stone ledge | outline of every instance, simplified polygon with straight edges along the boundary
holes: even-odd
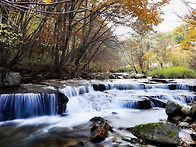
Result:
[[[1,72],[0,75],[0,87],[10,87],[19,86],[20,84],[20,80],[21,78],[20,73],[16,72]]]

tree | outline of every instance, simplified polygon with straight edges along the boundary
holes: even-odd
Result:
[[[140,70],[143,74],[149,67],[149,58],[151,55],[149,44],[149,41],[148,36],[144,36],[140,34],[133,34],[131,38],[126,41],[126,51],[128,63],[129,63],[136,73],[138,73]]]
[[[166,34],[162,33],[158,33],[157,35],[156,33],[156,38],[154,40],[152,47],[152,49],[156,56],[156,60],[157,60],[161,67],[162,68],[163,68],[163,64],[167,62],[169,57],[168,55],[169,55],[171,44],[172,46],[172,35],[168,34],[170,33]]]
[[[47,18],[48,14],[42,15],[40,18],[38,14],[38,16],[34,13],[32,13],[32,8],[35,4],[34,2],[31,6],[31,2],[26,2],[22,0],[17,2],[3,0],[0,2],[2,10],[1,13],[1,25],[1,29],[0,33],[2,33],[2,37],[0,41],[1,46],[0,51],[0,59],[1,61],[0,66],[3,66],[11,68],[19,62],[25,54],[29,53],[29,52],[37,37]],[[38,10],[39,11],[43,11],[44,8],[48,11],[52,10],[52,8],[51,7],[43,8],[39,6],[35,6],[34,8]],[[39,22],[38,26],[36,23],[38,23]]]
[[[189,55],[189,63],[190,67],[194,68],[195,70],[196,66],[196,14],[195,3],[191,3],[187,1],[183,0],[184,6],[185,4],[189,13],[184,16],[179,16],[181,15],[175,14],[178,16],[182,19],[184,24],[179,27],[178,26],[175,30],[175,34],[177,35],[181,35],[183,31],[183,38],[182,38],[179,40],[180,46],[183,50],[186,50]]]
[[[99,51],[106,49],[105,47],[112,39],[112,31],[108,24],[135,26],[140,32],[145,31],[152,30],[154,25],[158,25],[162,20],[160,17],[161,13],[160,8],[169,2],[169,0],[161,0],[158,2],[149,2],[146,0],[141,1],[139,0],[88,0],[46,0],[42,1],[32,0],[26,1],[22,0],[16,1],[0,0],[1,8],[1,34],[1,50],[0,54],[1,66],[6,66],[11,68],[25,58],[31,58],[34,53],[40,53],[36,56],[44,57],[46,55],[53,60],[54,68],[59,74],[63,70],[71,70],[76,73],[87,67]],[[8,42],[12,39],[14,43]],[[8,41],[3,41],[6,37]],[[9,56],[11,58],[5,58]],[[5,35],[10,35],[9,37]]]

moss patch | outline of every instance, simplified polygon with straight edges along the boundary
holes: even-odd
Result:
[[[140,134],[140,132],[144,132],[155,131],[153,130],[157,129],[161,130],[161,127],[159,123],[149,123],[147,124],[143,124],[137,125],[134,127],[134,131],[136,134]]]
[[[177,133],[171,130],[168,130],[167,135],[170,137],[174,137],[176,134]]]

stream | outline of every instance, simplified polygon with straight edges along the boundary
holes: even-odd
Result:
[[[196,100],[196,96],[195,92],[190,85],[194,85],[196,80],[181,80],[169,81],[164,83],[156,82],[150,82],[147,80],[117,80],[97,81],[75,80],[70,80],[63,84],[58,90],[69,98],[69,102],[67,104],[67,108],[63,115],[57,115],[56,104],[57,102],[53,94],[42,96],[47,98],[42,99],[39,95],[34,93],[20,94],[0,94],[0,146],[3,147],[11,146],[16,147],[23,146],[34,147],[41,147],[46,146],[57,147],[61,146],[65,147],[72,146],[81,146],[86,140],[85,146],[107,146],[111,147],[116,146],[124,146],[131,144],[120,139],[122,136],[135,137],[130,133],[119,128],[128,128],[138,124],[152,122],[156,122],[167,119],[167,114],[166,116],[164,105],[168,100],[172,100],[188,107],[190,107],[186,104],[192,100]],[[101,143],[94,144],[89,141],[90,131],[92,124],[89,120],[96,116],[100,116],[107,120],[109,124],[113,127],[116,133],[111,133],[107,139]],[[5,117],[3,113],[5,108],[8,109],[8,104],[15,107],[11,109],[14,113],[13,119],[2,121]],[[143,101],[146,107],[146,103],[150,108],[142,108]],[[55,89],[55,86],[47,86],[51,89]]]

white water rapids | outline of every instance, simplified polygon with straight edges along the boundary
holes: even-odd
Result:
[[[89,122],[90,119],[96,116],[100,116],[108,120],[109,124],[115,128],[125,127],[130,127],[141,123],[156,122],[162,120],[166,120],[167,116],[163,107],[160,107],[152,101],[151,102],[152,109],[138,109],[138,101],[144,99],[153,98],[165,103],[169,100],[173,100],[183,105],[187,105],[190,100],[196,100],[195,92],[190,90],[186,85],[182,84],[177,84],[175,90],[170,90],[168,83],[164,84],[146,84],[141,81],[123,80],[118,80],[110,82],[101,82],[105,89],[100,91],[94,90],[93,85],[89,85],[76,87],[67,86],[58,90],[64,94],[70,99],[67,105],[67,109],[64,116],[50,114],[50,116],[36,116],[32,118],[24,119],[18,119],[0,122],[0,127],[11,124],[15,124],[17,127],[26,126],[36,126],[43,125],[46,127],[41,127],[41,129],[37,129],[37,132],[42,133],[46,133],[50,130],[54,128],[68,128],[70,129]],[[34,133],[30,133],[27,138],[34,136]]]
[[[121,126],[126,127],[132,126],[141,123],[157,121],[167,118],[164,108],[156,107],[152,101],[151,104],[153,108],[149,110],[145,110],[137,109],[137,101],[141,100],[144,98],[152,97],[166,103],[167,100],[173,100],[183,105],[186,105],[186,102],[195,99],[195,95],[194,92],[189,91],[185,85],[178,85],[175,90],[170,90],[167,84],[146,84],[136,81],[122,80],[118,80],[114,82],[105,82],[101,84],[106,86],[106,90],[102,91],[95,91],[92,85],[83,86],[75,87],[67,86],[59,90],[66,95],[69,99],[66,112],[67,116],[66,117],[56,116],[46,116],[27,119],[20,119],[10,121],[12,122],[16,122],[20,125],[29,124],[40,124],[44,123],[51,124],[51,127],[55,126],[68,127],[72,127],[82,123],[87,122],[94,116],[100,116],[105,118],[109,120],[114,126],[119,127]],[[1,122],[2,125],[6,122]]]

